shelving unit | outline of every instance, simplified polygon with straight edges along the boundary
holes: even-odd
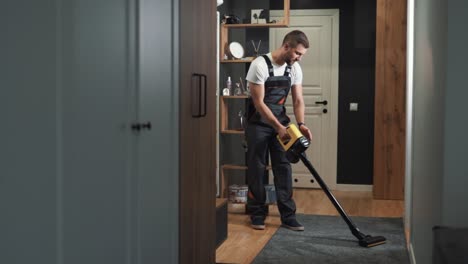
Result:
[[[252,62],[254,58],[232,59],[224,59],[229,42],[229,29],[248,28],[270,28],[287,27],[289,26],[290,6],[290,0],[283,0],[284,2],[283,8],[284,14],[282,20],[276,23],[256,24],[220,24],[219,60],[221,64],[240,63],[248,63]],[[230,100],[244,100],[248,98],[247,94],[240,96],[220,96],[219,104],[220,134],[229,135],[244,135],[244,131],[239,128],[233,128],[229,126],[229,109],[228,105]],[[226,172],[229,170],[247,170],[247,166],[235,164],[221,164],[220,169],[220,197],[227,198],[228,196],[228,181],[226,177]],[[272,170],[269,165],[266,170]]]
[[[221,24],[220,31],[220,47],[219,52],[220,51],[219,57],[221,63],[236,63],[240,60],[224,60],[224,55],[229,42],[229,38],[228,37],[229,33],[229,29],[234,28],[270,28],[287,27],[289,26],[290,6],[290,0],[284,0],[284,5],[283,9],[284,13],[283,20],[279,22],[275,23],[259,24]]]
[[[229,115],[228,106],[228,100],[234,100],[239,99],[244,100],[249,97],[245,95],[240,96],[220,96],[220,134],[233,134],[244,135],[244,130],[236,130],[229,127],[228,119]],[[225,170],[246,170],[247,166],[243,165],[227,164],[222,164],[221,167],[220,175],[221,197],[228,197],[228,189]]]

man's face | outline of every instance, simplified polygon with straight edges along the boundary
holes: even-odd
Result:
[[[286,63],[290,64],[291,65],[297,61],[300,61],[302,57],[307,51],[307,50],[302,44],[298,44],[295,48],[289,47],[291,46],[286,46],[286,50],[285,59]]]

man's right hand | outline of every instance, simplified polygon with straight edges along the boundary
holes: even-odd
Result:
[[[276,130],[280,139],[284,141],[289,139],[291,138],[287,131],[287,128],[285,126],[281,125],[277,127]]]

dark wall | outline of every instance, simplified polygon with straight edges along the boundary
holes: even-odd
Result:
[[[339,42],[339,103],[338,126],[338,157],[337,182],[344,184],[372,184],[373,172],[374,111],[375,67],[376,0],[291,0],[290,5],[291,9],[340,9]],[[349,105],[352,101],[359,104],[358,112],[349,112]],[[282,9],[282,1],[271,0],[272,9]]]
[[[376,0],[290,0],[291,9],[340,9],[339,42],[339,94],[337,183],[344,184],[372,184],[373,172],[374,111],[375,67]],[[222,14],[226,13],[235,14],[240,17],[242,21],[248,22],[250,18],[250,9],[256,8],[283,9],[283,1],[277,0],[271,0],[262,6],[256,1],[227,1],[218,9]],[[261,53],[268,53],[268,29],[249,29],[232,31],[233,37],[245,44],[246,56],[252,56],[251,39],[257,42],[262,38]],[[245,74],[244,66],[238,65],[234,66],[225,66],[221,71],[221,81],[226,76],[226,70],[235,76]],[[359,103],[358,111],[354,112],[349,111],[350,102]],[[228,156],[243,156],[230,152]],[[239,144],[229,140],[233,147]]]

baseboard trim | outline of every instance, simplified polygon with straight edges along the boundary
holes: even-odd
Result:
[[[372,192],[373,190],[373,185],[364,185],[346,184],[336,184],[336,190],[341,191],[359,191]]]
[[[416,262],[414,254],[413,248],[411,243],[409,243],[408,252],[410,260],[410,263],[412,264],[416,264]]]

